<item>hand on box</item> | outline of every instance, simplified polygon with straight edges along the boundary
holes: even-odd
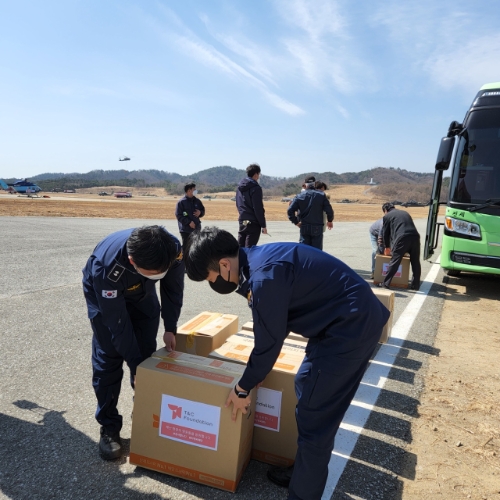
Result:
[[[170,352],[175,350],[176,344],[176,340],[175,335],[171,332],[165,331],[164,335],[163,336],[163,340],[165,344],[165,348]]]
[[[231,389],[224,407],[230,407],[232,402],[232,420],[236,422],[238,411],[239,409],[243,414],[247,414],[249,407],[251,403],[251,399],[250,396],[243,398],[238,397],[233,389]]]
[[[384,255],[387,256],[391,256],[392,254],[391,249],[389,248],[385,248],[384,251]]]

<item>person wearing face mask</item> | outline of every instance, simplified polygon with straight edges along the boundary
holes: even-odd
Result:
[[[265,379],[277,360],[284,342],[290,331],[300,334],[308,340],[305,357],[295,379],[297,399],[296,416],[298,432],[298,449],[294,465],[290,468],[271,468],[267,474],[270,480],[289,489],[288,500],[321,500],[328,475],[328,467],[337,430],[355,394],[389,316],[389,312],[374,294],[366,281],[345,264],[331,255],[310,246],[297,243],[273,243],[243,249],[229,232],[210,226],[192,235],[185,250],[185,263],[188,277],[195,281],[208,280],[212,289],[221,294],[236,292],[246,299],[252,311],[254,330],[254,346],[242,377],[228,395],[226,403],[235,421],[239,410],[245,415],[250,403],[248,393]]]
[[[251,164],[246,169],[247,177],[241,180],[236,191],[236,204],[239,214],[238,223],[239,221],[238,241],[241,247],[250,247],[257,244],[260,238],[260,234],[267,234],[265,211],[263,204],[263,193],[259,183],[261,172],[261,167],[257,164]]]
[[[115,232],[102,240],[95,248],[83,269],[83,290],[93,334],[92,345],[93,385],[97,401],[96,420],[101,426],[99,446],[99,453],[104,460],[118,459],[122,452],[120,436],[122,417],[118,412],[117,407],[123,373],[123,362],[127,363],[130,370],[130,382],[134,389],[136,369],[139,364],[157,349],[156,340],[160,322],[160,313],[164,324],[163,340],[168,351],[175,350],[175,334],[183,300],[184,278],[184,265],[181,243],[163,227],[155,225]],[[156,292],[155,283],[160,280],[161,308]]]
[[[175,214],[178,222],[179,229],[184,247],[187,239],[192,232],[201,228],[201,223],[200,218],[205,215],[205,209],[201,200],[196,197],[197,192],[195,183],[189,183],[184,186],[185,196],[178,201],[176,207]]]

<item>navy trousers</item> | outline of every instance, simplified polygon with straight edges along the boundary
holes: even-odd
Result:
[[[239,223],[238,239],[238,243],[240,247],[249,247],[257,245],[260,238],[261,232],[261,226],[256,223],[252,222],[246,225]]]
[[[122,425],[122,417],[118,412],[117,407],[123,374],[123,359],[113,345],[109,329],[103,324],[101,314],[91,319],[91,324],[93,332],[92,347],[93,385],[97,400],[97,406],[95,417],[99,424],[110,433],[120,432]],[[150,357],[152,353],[156,351],[156,339],[160,320],[160,316],[151,319],[133,307],[129,311],[135,334],[143,359]],[[135,374],[131,374],[130,382],[133,388],[133,378]]]
[[[318,225],[302,224],[300,228],[300,232],[299,243],[308,244],[306,245],[312,246],[321,250],[323,249],[323,225]]]
[[[342,420],[356,392],[382,332],[378,331],[360,345],[330,347],[325,355],[314,357],[315,352],[322,352],[322,341],[317,344],[314,352],[304,359],[295,379],[295,385],[298,402],[296,410],[296,416],[298,431],[298,448],[289,489],[288,500],[321,500],[328,476],[328,466],[334,445],[335,436]]]

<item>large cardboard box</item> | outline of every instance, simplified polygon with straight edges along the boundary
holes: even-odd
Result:
[[[305,355],[306,342],[291,340],[287,338],[277,361],[257,392],[256,414],[252,448],[252,458],[264,462],[275,465],[288,466],[294,463],[297,447],[297,439],[298,435],[295,417],[295,409],[297,402],[294,379]],[[254,345],[254,338],[252,333],[248,331],[243,331],[230,337],[224,345],[214,351],[210,356],[217,359],[233,361],[246,364]]]
[[[307,342],[307,339],[301,335],[293,332],[290,332],[287,337],[287,339],[296,340],[303,342]],[[247,322],[242,326],[242,330],[244,331],[248,331],[253,332],[253,323],[254,322],[251,321]]]
[[[386,343],[390,335],[392,327],[395,295],[394,291],[382,288],[374,288],[372,290],[377,297],[382,303],[390,312],[390,316],[383,330],[379,343]]]
[[[409,277],[410,261],[408,257],[403,257],[402,261],[398,269],[391,282],[391,287],[408,288]],[[376,284],[382,282],[387,273],[387,268],[392,256],[387,256],[378,254],[376,257],[374,276],[374,283]]]
[[[255,391],[252,391],[251,411],[245,416],[238,412],[236,423],[231,420],[231,408],[224,408],[228,395],[242,375],[244,367],[236,364],[174,351],[169,353],[163,348],[139,365],[137,372],[130,450],[130,463],[153,470],[229,491],[235,491],[251,455],[251,446],[255,413]]]
[[[178,328],[176,338],[176,350],[182,352],[193,354],[200,356],[206,357],[215,349],[221,346],[229,336],[235,334],[238,330],[238,316],[230,314],[223,314],[204,311],[193,318]]]

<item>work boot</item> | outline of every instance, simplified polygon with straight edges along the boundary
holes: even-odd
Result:
[[[286,468],[280,467],[275,467],[271,468],[267,471],[267,475],[268,479],[279,486],[283,487],[288,488],[290,483],[293,472],[294,467],[293,465]]]
[[[101,436],[99,444],[99,450],[101,458],[105,460],[114,460],[121,457],[122,452],[121,441],[120,437],[119,432],[112,433],[105,430],[105,428],[101,426]]]

